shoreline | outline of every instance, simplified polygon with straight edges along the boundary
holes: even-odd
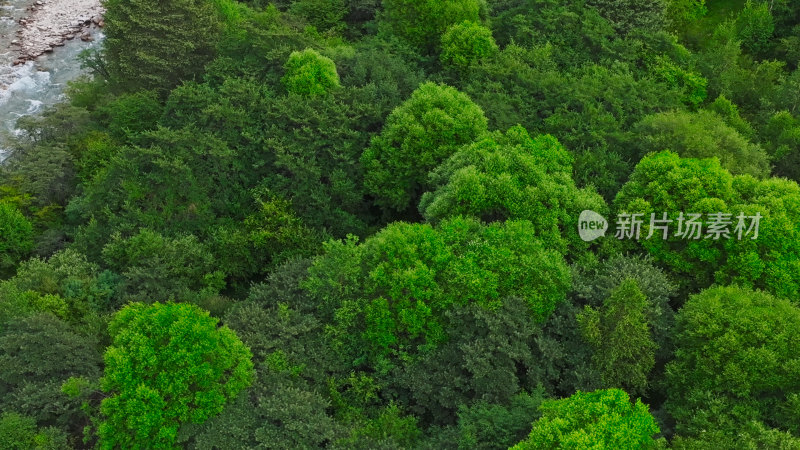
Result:
[[[55,47],[63,46],[66,41],[78,38],[88,42],[93,39],[90,29],[104,27],[103,17],[104,9],[100,0],[38,0],[28,8],[29,14],[18,21],[21,28],[17,31],[17,38],[11,43],[19,48],[18,55],[12,64],[16,66],[34,60],[43,54],[52,52]]]

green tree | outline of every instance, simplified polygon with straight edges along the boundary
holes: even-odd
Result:
[[[800,150],[800,121],[788,111],[781,111],[776,113],[769,119],[763,132],[763,135],[767,141],[767,146],[775,163],[774,174],[778,176],[783,176],[796,181],[800,181]]]
[[[417,356],[433,349],[447,339],[445,312],[456,306],[472,304],[495,311],[509,296],[518,296],[527,304],[532,319],[542,323],[565,296],[569,275],[560,252],[543,248],[528,221],[511,221],[484,226],[476,219],[458,217],[443,222],[436,228],[426,224],[395,223],[358,245],[354,239],[343,242],[330,242],[325,245],[325,254],[316,259],[305,286],[320,298],[319,311],[335,321],[330,331],[337,348],[356,366],[377,366],[381,372],[391,367],[398,358],[412,360]]]
[[[440,60],[445,64],[449,64],[459,69],[464,69],[484,59],[496,55],[498,48],[490,29],[475,22],[466,21],[459,24],[450,26],[442,36]]]
[[[642,1],[632,0],[589,0],[585,2],[590,6],[596,8],[602,16],[608,20],[619,33],[626,34],[637,32],[657,32],[664,28],[666,20],[667,0],[646,0]]]
[[[209,294],[217,294],[224,286],[224,273],[218,271],[212,255],[207,248],[192,235],[170,238],[148,229],[142,229],[135,235],[128,238],[115,234],[111,242],[103,248],[103,257],[108,266],[122,275],[121,294],[125,299],[144,302],[192,299],[194,295],[204,291]]]
[[[212,3],[207,0],[106,0],[105,5],[105,52],[111,79],[119,89],[133,92],[143,89],[153,89],[162,93],[202,72],[204,65],[213,58],[220,28],[219,18]]]
[[[323,56],[313,49],[308,48],[299,52],[293,52],[285,65],[286,74],[282,80],[289,92],[304,95],[319,95],[324,94],[340,86],[339,77],[337,73],[335,63],[329,58]]]
[[[71,448],[65,435],[57,429],[50,427],[38,430],[36,422],[32,418],[13,412],[3,412],[0,416],[0,442],[2,442],[4,448],[11,450],[61,450]]]
[[[428,172],[452,155],[460,147],[471,142],[487,131],[487,121],[481,109],[464,94],[451,87],[428,82],[419,87],[406,102],[395,109],[388,118],[381,134],[373,139],[371,144],[360,157],[365,170],[365,186],[376,198],[376,203],[388,209],[402,212],[412,205],[416,205],[427,186]]]
[[[771,424],[800,438],[800,414],[797,407],[800,396],[797,380],[800,375],[800,358],[796,351],[800,343],[800,309],[784,299],[778,299],[766,293],[737,287],[720,287],[709,289],[691,297],[678,314],[675,332],[676,357],[667,367],[668,398],[667,408],[678,422],[677,433],[687,437],[701,437],[708,429],[735,437],[743,425],[753,421]]]
[[[630,280],[635,281],[642,294],[646,297],[646,304],[643,310],[653,341],[657,344],[656,363],[662,365],[672,358],[672,348],[670,338],[674,322],[674,314],[672,302],[676,300],[677,286],[663,270],[657,267],[651,257],[617,255],[596,264],[576,266],[574,271],[571,297],[575,299],[575,304],[599,310],[621,286],[623,282]]]
[[[600,371],[605,387],[618,386],[635,395],[645,395],[648,385],[648,376],[655,363],[655,353],[656,345],[651,336],[651,331],[645,316],[647,305],[647,299],[640,289],[637,282],[632,279],[626,279],[615,289],[605,301],[601,310],[587,306],[584,312],[577,317],[585,339],[595,348],[594,363]]]
[[[140,303],[133,303],[120,310],[108,326],[112,344],[105,352],[105,372],[101,381],[102,389],[109,395],[101,403],[102,422],[98,430],[101,448],[174,448],[179,427],[185,423],[202,423],[222,411],[225,404],[234,398],[253,381],[253,367],[250,351],[228,327],[218,327],[218,321],[196,306],[175,303],[145,305]]]
[[[737,36],[742,42],[742,46],[751,53],[758,54],[766,50],[775,29],[774,21],[772,16],[769,2],[765,1],[756,1],[748,0],[745,5],[744,9],[739,13],[736,19],[736,24]]]
[[[638,399],[632,404],[627,393],[618,389],[607,389],[589,393],[579,392],[566,399],[545,401],[541,406],[542,417],[535,422],[529,437],[512,448],[516,450],[537,449],[547,449],[557,447],[574,448],[618,449],[623,448],[663,448],[663,441],[656,441],[653,436],[659,433],[659,427],[645,404]]]
[[[705,158],[718,157],[723,168],[735,175],[746,174],[761,178],[770,174],[769,156],[761,146],[753,143],[727,124],[721,116],[708,111],[700,111],[696,113],[677,111],[661,113],[645,117],[636,127],[637,139],[636,144],[640,151],[640,155],[665,150],[671,150],[686,158]]]
[[[479,22],[485,12],[486,5],[483,0],[383,0],[383,9],[382,20],[395,35],[399,36],[424,52],[432,55],[440,42],[441,37],[450,26],[466,21]]]
[[[25,258],[33,248],[33,228],[31,222],[14,206],[5,202],[0,202],[0,278],[13,274],[19,262]]]
[[[797,252],[800,212],[796,206],[800,200],[800,185],[784,179],[759,180],[747,175],[734,177],[721,167],[718,159],[703,159],[681,158],[671,151],[648,155],[638,164],[629,181],[615,198],[615,206],[618,213],[643,214],[647,219],[636,245],[646,250],[657,262],[670,270],[686,293],[709,287],[715,282],[722,284],[736,283],[744,286],[765,289],[781,297],[795,299],[800,291],[800,264],[793,255]],[[680,219],[680,213],[684,213],[684,226],[690,214],[701,214],[703,225],[698,239],[689,239],[697,234],[697,229],[678,237],[675,227],[667,239],[657,238],[646,239],[649,234],[649,219],[653,213],[660,219],[665,212],[676,228]],[[715,240],[706,223],[714,219],[708,214],[730,214],[731,222],[728,237],[722,236]],[[755,228],[747,235],[746,230],[757,215],[762,216],[759,220],[759,235],[755,236]],[[742,222],[741,239],[735,228]]]
[[[80,408],[80,402],[68,398],[61,393],[61,386],[70,377],[84,377],[91,380],[99,379],[102,369],[101,345],[95,337],[82,335],[73,327],[49,314],[37,314],[29,317],[16,319],[8,323],[0,333],[0,411],[16,411],[31,417],[41,426],[53,426],[78,438],[82,435],[85,418]]]
[[[298,0],[293,3],[291,7],[291,11],[303,17],[312,25],[321,31],[335,30],[344,28],[345,24],[343,20],[349,13],[349,0]]]
[[[516,126],[504,133],[497,132],[491,133],[460,149],[430,174],[429,181],[432,191],[424,194],[420,203],[420,211],[429,222],[436,223],[445,218],[461,215],[473,216],[485,221],[500,221],[510,219],[530,220],[534,225],[537,235],[548,248],[557,249],[563,253],[583,251],[589,248],[574,232],[581,210],[593,210],[603,214],[608,209],[601,197],[590,190],[576,189],[572,176],[572,157],[554,137],[547,135],[531,138],[524,128]]]

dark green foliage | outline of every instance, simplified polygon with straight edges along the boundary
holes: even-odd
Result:
[[[636,32],[652,33],[661,30],[665,25],[666,0],[588,0],[586,4],[597,9],[601,15],[609,21],[619,33],[626,34]]]
[[[365,170],[365,185],[368,191],[376,197],[376,203],[385,208],[401,212],[418,202],[419,197],[427,186],[428,172],[452,155],[460,146],[468,144],[487,131],[487,122],[480,107],[476,105],[464,94],[449,86],[425,83],[414,92],[410,99],[394,110],[388,118],[381,134],[373,139],[371,144],[360,158]]]
[[[61,386],[69,377],[80,376],[96,380],[101,374],[102,358],[100,345],[95,337],[83,335],[62,321],[49,314],[40,314],[9,322],[0,333],[0,410],[19,412],[31,417],[41,426],[52,426],[69,433],[78,438],[82,435],[83,419],[79,403],[61,394]]]
[[[97,432],[102,448],[151,446],[165,448],[174,448],[178,429],[184,423],[201,424],[223,410],[223,406],[253,382],[253,367],[250,351],[228,327],[217,328],[217,321],[197,307],[172,303],[147,305],[133,302],[118,312],[108,327],[113,343],[105,352],[105,371],[101,382],[103,391],[109,395],[103,400],[100,408],[103,418]]]
[[[479,22],[486,6],[483,0],[383,0],[383,14],[381,18],[393,34],[401,37],[424,52],[433,53],[440,41],[441,37],[450,26],[467,21]]]
[[[767,293],[734,287],[709,289],[690,298],[678,315],[675,334],[676,359],[667,366],[667,381],[669,385],[668,411],[678,420],[678,432],[682,435],[702,438],[706,432],[717,432],[731,436],[736,435],[741,425],[757,420],[769,426],[792,432],[795,438],[800,436],[797,402],[800,397],[797,384],[800,362],[796,350],[800,344],[800,309],[783,299],[777,299]]]
[[[106,0],[105,5],[105,49],[111,81],[120,89],[131,92],[143,89],[152,89],[162,93],[202,72],[203,66],[213,58],[220,24],[212,3],[207,0]]]
[[[0,448],[378,449],[663,448],[698,449],[800,449],[798,372],[800,275],[800,7],[791,0],[274,0],[106,0],[106,43],[80,57],[88,75],[67,87],[65,102],[20,118],[7,140],[3,131],[0,170]],[[651,212],[676,220],[679,213],[730,213],[735,227],[738,214],[762,214],[758,239],[676,239],[647,239]],[[581,241],[577,222],[583,209],[596,211],[612,222],[606,236],[589,243]],[[642,241],[615,240],[615,215],[643,213]],[[0,92],[0,102],[13,108],[24,81]]]
[[[777,113],[770,118],[764,131],[765,138],[768,139],[767,145],[775,162],[775,166],[774,171],[775,175],[789,178],[796,181],[800,181],[800,137],[800,121],[787,111],[782,111]]]
[[[718,157],[721,165],[734,175],[747,174],[760,178],[769,174],[770,168],[767,154],[759,145],[751,142],[730,126],[717,114],[705,111],[695,113],[681,112],[669,112],[645,117],[636,127],[638,137],[636,143],[641,155],[664,150],[671,150],[683,157],[698,158]]]
[[[542,417],[533,424],[533,428],[528,439],[514,446],[514,450],[538,449],[558,447],[573,448],[586,448],[590,447],[606,449],[623,448],[663,448],[663,442],[656,441],[653,436],[659,433],[659,429],[647,406],[638,399],[632,405],[627,393],[618,389],[607,389],[589,393],[579,392],[569,398],[544,402],[541,407]]]
[[[655,363],[655,354],[656,345],[651,336],[651,331],[644,312],[648,304],[647,299],[635,280],[628,278],[621,282],[619,286],[611,292],[609,297],[604,301],[602,309],[598,310],[588,306],[577,318],[584,337],[595,350],[593,361],[601,375],[603,384],[607,387],[618,386],[635,395],[642,395],[647,391],[648,376]]]
[[[523,299],[514,297],[505,298],[501,307],[490,310],[475,304],[455,307],[445,313],[447,340],[434,350],[426,353],[395,371],[393,387],[399,388],[401,397],[410,411],[432,423],[447,425],[455,423],[464,406],[480,401],[494,405],[501,410],[512,405],[516,395],[525,390],[536,391],[538,380],[533,375],[541,362],[535,356],[534,350],[539,327],[530,315],[529,310]],[[523,423],[524,434],[528,432],[529,419]],[[482,431],[471,431],[473,435]],[[473,436],[478,440],[486,439]]]
[[[115,234],[112,240],[103,250],[103,257],[107,265],[122,275],[122,295],[127,300],[149,302],[192,299],[192,294],[215,294],[224,287],[224,272],[218,271],[210,252],[192,235],[171,239],[147,229],[143,230],[127,239]]]
[[[513,397],[509,406],[489,403],[484,400],[479,401],[469,407],[464,406],[459,409],[458,420],[459,439],[458,444],[458,449],[507,449],[524,438],[528,434],[531,421],[539,417],[539,407],[542,401],[542,396],[540,392],[534,392],[530,394],[523,392]]]
[[[759,54],[765,50],[774,31],[775,26],[768,2],[764,1],[756,1],[748,0],[744,8],[739,14],[736,20],[737,36],[742,42],[742,46],[748,51],[755,54]]]
[[[348,6],[349,1],[345,0],[298,0],[293,3],[291,7],[292,11],[304,17],[312,25],[321,31],[325,31],[333,29],[339,29],[343,27],[342,19],[349,13]]]
[[[330,58],[320,55],[316,50],[308,48],[300,52],[293,52],[285,65],[286,75],[281,79],[289,92],[302,95],[319,95],[324,94],[335,88],[339,87],[339,79],[334,62]]]
[[[633,256],[615,256],[595,266],[579,267],[573,277],[572,296],[583,305],[597,309],[627,280],[633,280],[646,299],[644,313],[653,339],[657,345],[657,361],[664,363],[672,356],[672,348],[670,342],[670,335],[674,322],[674,314],[671,304],[676,295],[676,286],[661,269],[655,267],[651,259]]]

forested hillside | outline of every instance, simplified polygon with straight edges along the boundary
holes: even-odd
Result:
[[[64,103],[18,121],[21,131],[0,169],[0,449],[552,449],[800,449],[800,1],[784,0],[105,0],[103,48],[81,56],[90,75],[70,84]]]

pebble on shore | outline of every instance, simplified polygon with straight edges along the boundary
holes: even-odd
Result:
[[[14,61],[13,65],[18,65],[34,59],[45,53],[52,52],[54,47],[63,46],[66,40],[71,40],[79,36],[82,41],[88,42],[93,40],[91,29],[104,27],[103,17],[104,11],[101,0],[38,0],[30,7],[31,13],[26,17],[18,21],[22,28],[18,31],[19,38],[14,40],[20,48],[19,57]]]

